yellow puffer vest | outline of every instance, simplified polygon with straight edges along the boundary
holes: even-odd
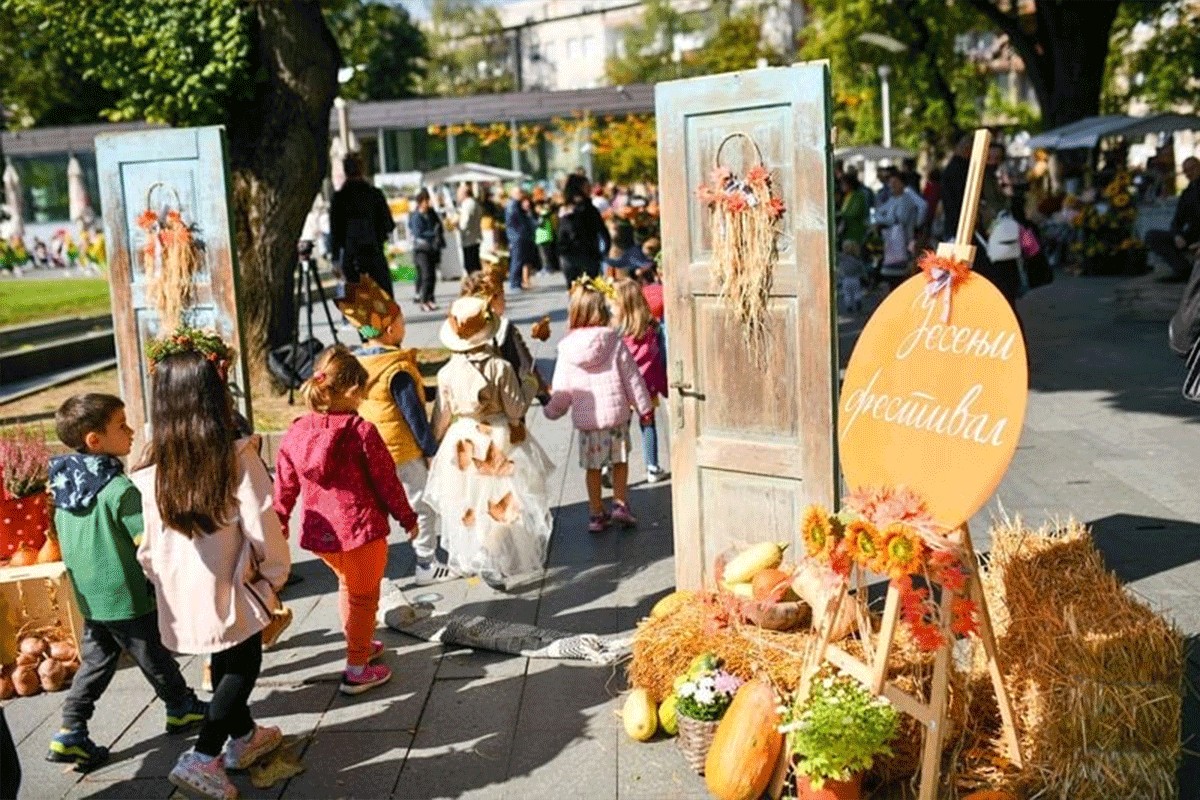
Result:
[[[370,355],[359,355],[358,359],[369,375],[363,401],[357,410],[360,416],[375,425],[397,465],[423,457],[423,453],[413,433],[391,395],[390,388],[393,377],[400,371],[408,373],[415,382],[422,405],[426,401],[422,378],[416,365],[415,351],[389,348],[383,352]]]

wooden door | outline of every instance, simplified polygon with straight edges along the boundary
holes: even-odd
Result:
[[[681,589],[708,583],[714,559],[732,544],[781,540],[800,550],[799,519],[804,507],[813,501],[834,507],[837,482],[834,415],[837,388],[836,309],[833,301],[830,109],[829,71],[825,62],[743,72],[658,84],[656,94],[669,373],[676,580]],[[735,317],[727,310],[710,275],[709,214],[697,197],[697,188],[708,179],[719,144],[734,133],[746,134],[757,146],[787,209],[769,301],[768,342],[763,365],[750,358]],[[755,160],[754,145],[743,135],[729,141],[720,153],[722,165],[743,176]]]
[[[130,424],[141,443],[144,438],[150,398],[149,370],[144,356],[147,341],[161,334],[158,315],[147,296],[147,281],[139,255],[148,237],[136,222],[143,211],[177,210],[203,246],[201,263],[193,278],[193,301],[183,314],[183,322],[195,328],[213,329],[237,350],[238,356],[229,376],[240,412],[252,421],[248,376],[238,309],[236,255],[233,241],[225,138],[223,127],[153,130],[98,136],[95,141],[104,221],[120,381]]]

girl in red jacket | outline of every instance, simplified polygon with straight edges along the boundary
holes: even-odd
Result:
[[[300,390],[311,412],[297,419],[285,434],[277,457],[274,507],[285,529],[299,494],[303,496],[300,546],[321,558],[338,577],[340,614],[347,645],[347,662],[339,690],[344,694],[360,694],[391,679],[391,670],[383,665],[369,663],[383,653],[383,643],[373,640],[380,590],[388,555],[389,513],[413,537],[418,522],[398,479],[392,457],[374,426],[356,414],[368,373],[343,345],[335,345],[319,354],[313,375]]]
[[[660,348],[658,325],[638,283],[630,279],[621,279],[615,285],[615,300],[613,304],[613,326],[622,334],[624,343],[631,353],[653,401],[656,408],[660,397],[667,397],[667,380],[665,356]],[[655,418],[653,413],[641,423],[644,457],[648,483],[653,484],[663,479],[668,474],[659,464]]]

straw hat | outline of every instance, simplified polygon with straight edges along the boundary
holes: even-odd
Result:
[[[335,298],[335,305],[358,330],[360,334],[367,338],[375,338],[391,324],[402,311],[395,302],[371,277],[363,275],[357,283],[346,283],[344,296]]]
[[[499,319],[489,310],[487,301],[482,298],[470,296],[458,298],[451,305],[448,318],[443,324],[440,331],[440,340],[450,350],[456,352],[466,352],[475,349],[492,341],[497,333]]]

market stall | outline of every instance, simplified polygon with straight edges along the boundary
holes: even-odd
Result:
[[[479,187],[487,184],[520,182],[529,178],[524,173],[476,163],[468,162],[448,166],[425,173],[421,176],[421,184],[437,197],[436,206],[444,221],[450,222],[446,227],[446,249],[442,252],[439,270],[443,280],[459,279],[463,274],[461,239],[460,232],[452,222],[457,212],[457,189],[460,184],[469,183],[476,185],[476,196],[479,196]],[[486,252],[493,252],[497,249],[493,241],[480,248]],[[485,239],[491,232],[485,230]]]

